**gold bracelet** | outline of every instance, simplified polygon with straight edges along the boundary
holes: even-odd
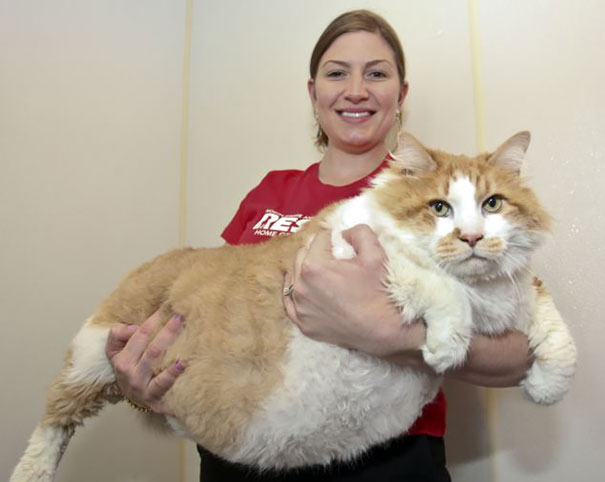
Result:
[[[127,403],[129,405],[136,410],[142,413],[146,413],[151,412],[151,409],[147,407],[138,404],[127,398],[123,398]]]

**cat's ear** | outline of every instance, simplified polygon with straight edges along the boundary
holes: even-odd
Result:
[[[530,141],[530,132],[527,131],[523,131],[516,134],[502,144],[488,159],[488,163],[498,166],[505,169],[511,170],[519,174],[524,160],[525,154],[528,148]]]
[[[402,172],[409,174],[431,171],[435,170],[437,166],[435,162],[427,151],[418,140],[415,139],[411,134],[405,133],[401,133],[398,140],[398,144],[395,150],[391,154],[397,167],[401,168]]]

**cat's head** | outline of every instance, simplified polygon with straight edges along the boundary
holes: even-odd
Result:
[[[402,135],[389,170],[385,169],[374,181],[376,199],[388,213],[396,228],[405,236],[411,237],[445,270],[458,277],[466,279],[481,279],[513,275],[520,269],[526,269],[531,255],[549,229],[550,218],[533,193],[524,183],[520,171],[530,139],[529,132],[520,132],[505,142],[493,153],[470,157],[426,149],[414,138],[407,134]]]

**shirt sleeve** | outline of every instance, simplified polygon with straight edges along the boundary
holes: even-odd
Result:
[[[247,194],[241,202],[235,214],[231,220],[221,233],[221,237],[229,244],[235,245],[240,244],[240,241],[249,220],[250,215],[253,214],[250,208],[251,201],[255,196],[255,194],[261,190],[263,185],[266,181],[270,173],[262,179],[260,183]]]
[[[238,244],[240,238],[246,224],[245,213],[245,207],[246,197],[240,204],[238,209],[235,214],[231,220],[221,233],[221,237],[229,244]]]

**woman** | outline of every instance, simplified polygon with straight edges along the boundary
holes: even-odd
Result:
[[[311,58],[308,88],[319,128],[318,145],[324,148],[322,160],[305,171],[282,171],[269,173],[257,187],[247,195],[222,237],[230,244],[254,243],[295,230],[328,203],[355,195],[386,162],[388,155],[387,136],[399,123],[401,109],[408,90],[403,52],[396,34],[384,19],[368,11],[360,10],[339,15],[324,31],[316,45]],[[424,340],[424,326],[420,323],[402,327],[399,312],[390,304],[382,287],[384,252],[368,226],[357,226],[344,234],[358,255],[352,260],[331,259],[329,233],[321,233],[308,248],[298,253],[292,272],[285,281],[284,305],[289,316],[307,336],[424,369],[419,348]],[[418,480],[437,481],[448,480],[443,443],[445,428],[445,398],[441,392],[405,436],[372,450],[356,463],[273,474],[257,474],[252,469],[227,463],[200,448],[202,460],[201,476],[203,481],[238,480],[356,480]],[[153,377],[150,363],[178,334],[180,320],[172,319],[152,340],[150,334],[157,323],[157,317],[153,316],[137,330],[124,325],[113,328],[107,346],[107,355],[112,361],[120,387],[128,399],[158,412],[163,410],[161,399],[184,367],[176,365]],[[521,333],[512,333],[499,339],[475,336],[465,366],[449,375],[477,384],[489,386],[508,386],[518,384],[528,367],[530,358],[527,340]]]

